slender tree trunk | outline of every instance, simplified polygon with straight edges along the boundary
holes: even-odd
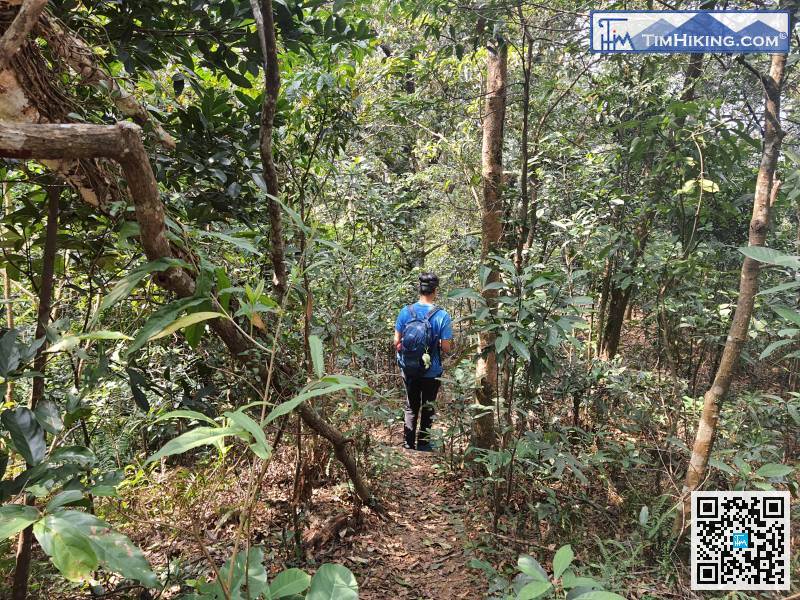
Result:
[[[632,286],[630,285],[624,289],[614,286],[611,290],[606,323],[601,342],[599,355],[604,360],[611,360],[618,352],[624,318],[627,305],[631,294]]]
[[[9,330],[14,329],[14,311],[12,302],[11,285],[11,281],[7,267],[3,269],[3,287],[6,316],[6,325]],[[4,212],[6,216],[10,214],[12,206],[10,190],[7,183],[2,183],[2,189]],[[13,403],[14,393],[14,381],[9,381],[6,388],[5,401],[9,403]]]
[[[520,145],[520,206],[517,220],[516,233],[515,264],[517,273],[521,273],[523,264],[523,251],[527,243],[530,229],[529,218],[530,203],[528,173],[529,147],[530,84],[533,56],[533,43],[524,22],[521,4],[518,8],[520,21],[523,27],[523,81],[522,104],[522,127]]]
[[[610,289],[611,279],[613,275],[613,261],[611,257],[607,256],[605,262],[600,294],[600,301],[597,313],[597,323],[596,327],[597,333],[596,350],[595,354],[599,356],[603,345],[603,337],[606,312],[608,304]]]
[[[285,258],[285,246],[281,207],[278,200],[280,193],[280,185],[274,161],[272,144],[273,126],[280,86],[280,68],[278,63],[276,38],[271,0],[262,0],[260,8],[257,0],[251,0],[251,6],[256,22],[264,60],[265,92],[261,115],[259,145],[263,174],[268,196],[267,202],[270,225],[270,254],[274,274],[273,285],[279,301],[287,291],[287,270]]]
[[[50,317],[54,277],[54,269],[57,246],[59,199],[62,190],[61,186],[52,186],[47,188],[47,220],[43,255],[35,340],[45,336]],[[33,529],[30,525],[19,534],[16,556],[16,561],[11,600],[23,600],[27,597],[33,537]],[[44,377],[38,376],[33,379],[30,408],[34,409],[41,400],[44,393]],[[34,361],[34,370],[40,373],[44,372],[46,360],[44,350],[47,346],[43,344],[37,351]],[[31,495],[26,495],[26,505],[34,505],[34,497]]]
[[[703,408],[697,430],[680,500],[680,507],[675,522],[676,533],[682,531],[691,511],[691,492],[699,488],[703,483],[716,435],[719,416],[722,402],[728,392],[747,336],[755,298],[758,291],[759,262],[746,256],[742,265],[738,300],[718,369],[712,385],[705,394]],[[765,91],[764,126],[762,156],[755,189],[752,215],[749,228],[749,246],[763,246],[769,229],[770,203],[776,166],[778,160],[783,134],[780,121],[780,98],[787,55],[773,54],[771,60],[769,76],[759,75]]]
[[[502,40],[498,40],[496,47],[490,47],[487,56],[487,85],[483,134],[482,165],[483,193],[481,201],[482,244],[481,251],[481,263],[486,264],[490,255],[502,240],[502,219],[503,211],[501,191],[502,183],[502,161],[504,121],[506,106],[507,64],[507,46]],[[473,421],[475,444],[481,448],[492,448],[496,443],[493,409],[497,378],[497,362],[494,348],[495,338],[494,332],[484,332],[479,333],[479,356],[476,369],[476,401],[485,407],[484,412]],[[493,310],[497,302],[497,291],[488,285],[499,280],[499,272],[492,267],[482,293],[488,307]]]

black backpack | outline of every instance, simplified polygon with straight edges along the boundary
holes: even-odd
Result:
[[[421,318],[413,304],[407,307],[411,317],[401,333],[401,347],[398,353],[398,362],[407,379],[421,378],[430,367],[430,361],[427,366],[423,360],[423,355],[434,349],[435,338],[430,320],[441,309],[434,305]]]

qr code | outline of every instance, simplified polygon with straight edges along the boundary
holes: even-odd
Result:
[[[692,492],[691,549],[691,589],[696,590],[790,590],[790,564],[789,492],[748,491],[738,492],[703,491]]]

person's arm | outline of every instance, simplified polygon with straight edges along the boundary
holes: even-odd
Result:
[[[440,342],[440,350],[444,353],[449,353],[452,351],[454,344],[453,340],[452,323],[450,316],[445,313],[445,320],[443,324],[442,332]]]
[[[393,343],[393,347],[399,352],[400,348],[401,338],[401,333],[405,325],[406,321],[406,308],[404,307],[399,313],[395,323]]]

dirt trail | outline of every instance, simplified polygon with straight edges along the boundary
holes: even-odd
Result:
[[[391,429],[385,441],[409,464],[392,472],[392,492],[383,496],[389,518],[385,521],[371,520],[353,537],[347,551],[341,555],[347,565],[358,576],[360,600],[385,600],[389,599],[420,600],[483,599],[486,586],[480,575],[466,566],[469,556],[465,555],[464,545],[467,540],[464,530],[462,516],[465,510],[458,492],[459,482],[449,481],[437,473],[434,466],[439,455],[402,449],[399,444],[402,434],[402,424]]]

